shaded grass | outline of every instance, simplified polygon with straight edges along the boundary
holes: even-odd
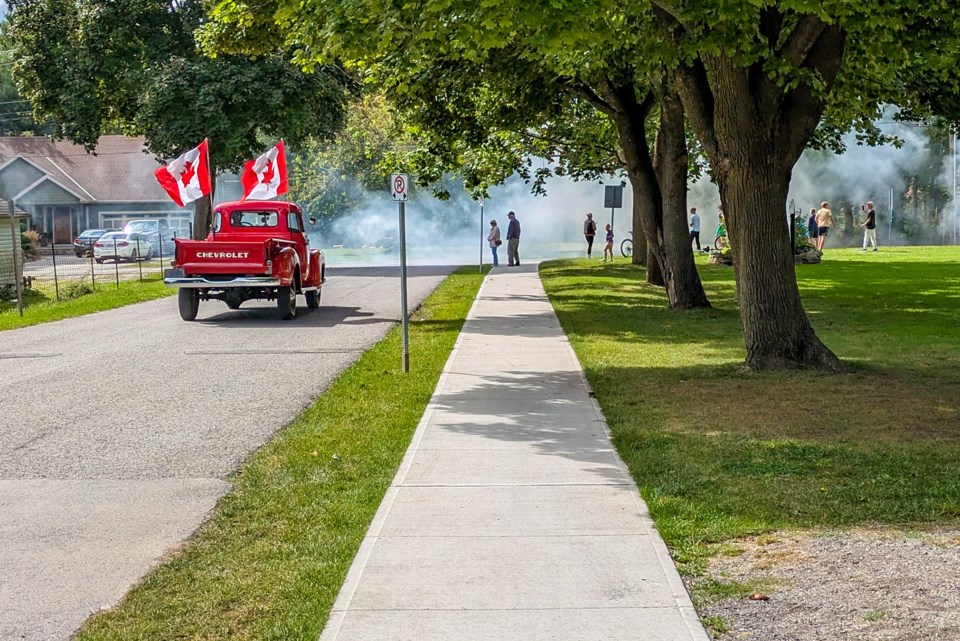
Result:
[[[632,473],[682,571],[695,575],[716,543],[771,530],[880,524],[911,527],[960,522],[960,297],[960,250],[953,248],[885,248],[880,252],[863,254],[855,250],[828,250],[823,264],[798,266],[799,284],[806,308],[819,335],[848,365],[848,372],[832,376],[811,372],[750,373],[741,368],[744,353],[731,269],[700,263],[700,274],[715,309],[686,312],[667,311],[662,292],[645,284],[643,270],[623,264],[601,265],[585,261],[557,261],[540,267],[545,287],[577,352],[613,432],[616,446]]]
[[[71,285],[61,285],[61,294],[64,300],[57,300],[52,286],[25,290],[24,295],[24,314],[21,318],[18,313],[16,301],[0,301],[0,330],[19,328],[83,315],[173,295],[177,291],[164,286],[162,282],[157,280],[141,282],[131,281],[120,281],[119,289],[115,284],[99,285],[94,292],[71,298],[65,294]]]
[[[116,640],[206,639],[311,640],[318,638],[360,543],[402,459],[483,279],[475,267],[462,269],[448,279],[425,301],[410,323],[411,372],[400,372],[401,336],[397,328],[348,368],[312,406],[253,455],[231,479],[235,489],[220,501],[215,512],[180,553],[148,575],[115,610],[92,617],[76,637],[79,641]]]

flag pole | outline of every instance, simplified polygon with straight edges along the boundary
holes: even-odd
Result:
[[[208,195],[209,200],[210,222],[210,232],[215,240],[214,211],[214,193],[216,185],[215,182],[215,173],[212,165],[210,161],[209,143],[209,139],[207,136],[204,140],[206,144],[205,147],[207,156],[206,161],[210,184],[210,189]]]

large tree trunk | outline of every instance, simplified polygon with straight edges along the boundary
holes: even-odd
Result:
[[[632,207],[633,213],[633,245],[632,264],[646,267],[646,283],[663,288],[666,285],[654,248],[648,243],[643,220],[643,203],[645,199],[639,198],[632,180],[631,187],[633,191]]]
[[[678,69],[680,94],[692,127],[707,154],[721,194],[736,275],[739,306],[747,353],[746,366],[756,369],[774,369],[797,366],[840,370],[840,361],[818,338],[804,312],[797,285],[786,217],[787,193],[793,168],[817,127],[825,106],[825,94],[836,78],[844,54],[845,36],[840,26],[827,24],[813,13],[788,21],[775,4],[760,10],[759,34],[767,40],[780,61],[818,76],[824,86],[816,89],[802,82],[786,87],[769,75],[763,60],[745,68],[730,58],[707,54]],[[683,25],[673,19],[666,5],[657,4],[664,8],[659,14],[669,29],[683,30]]]
[[[652,93],[641,103],[637,101],[636,90],[632,82],[618,87],[608,86],[605,92],[609,101],[618,107],[614,117],[626,166],[648,247],[648,282],[666,287],[670,309],[690,309],[710,306],[693,262],[693,255],[686,234],[685,214],[681,213],[679,218],[664,210],[663,191],[646,137],[646,120],[654,99]],[[680,106],[679,120],[681,133],[679,141],[675,138],[674,122],[670,126],[670,138],[666,143],[662,162],[672,202],[681,201],[681,212],[685,205],[687,162],[682,111]],[[682,238],[678,238],[676,223],[683,224]]]
[[[202,240],[206,238],[209,232],[212,216],[211,197],[204,196],[194,202],[195,208],[194,214],[193,235],[193,240]]]
[[[732,162],[730,168],[719,181],[737,284],[737,294],[747,353],[745,365],[756,370],[777,369],[799,365],[831,369],[839,369],[839,360],[818,338],[804,311],[796,281],[795,266],[785,209],[791,171],[784,161],[761,142],[764,136],[758,131],[752,142],[744,140],[744,147],[730,156],[744,158]]]
[[[645,234],[643,230],[642,214],[641,203],[634,192],[632,200],[632,228],[633,248],[632,263],[635,265],[644,266],[648,265],[648,249]]]
[[[664,278],[672,306],[686,309],[710,306],[700,280],[694,259],[686,216],[687,194],[687,184],[689,164],[683,107],[679,97],[672,88],[668,88],[661,98],[660,127],[657,137],[655,167],[661,192],[661,216],[658,222],[663,239],[658,248],[663,262],[672,272],[672,276]]]
[[[216,170],[212,160],[209,161],[211,191],[210,195],[202,197],[194,202],[195,208],[194,213],[193,236],[193,240],[202,240],[206,238],[210,230],[212,218],[212,204],[214,199],[216,184]]]

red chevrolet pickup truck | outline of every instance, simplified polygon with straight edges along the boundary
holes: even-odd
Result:
[[[294,203],[280,201],[245,201],[220,204],[214,209],[210,234],[202,241],[176,239],[175,257],[169,269],[164,270],[165,285],[179,288],[179,312],[183,320],[191,321],[196,318],[200,300],[222,300],[232,309],[238,309],[243,302],[253,299],[276,300],[282,317],[289,320],[297,316],[296,296],[302,292],[309,308],[318,308],[325,275],[324,255],[319,249],[311,249],[304,228],[302,212]]]

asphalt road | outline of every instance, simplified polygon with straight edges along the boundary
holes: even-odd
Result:
[[[293,321],[279,321],[274,305],[252,301],[236,312],[217,301],[201,303],[198,321],[186,324],[179,317],[175,297],[29,328],[0,332],[0,640],[67,640],[91,613],[114,604],[157,560],[191,534],[230,487],[225,478],[255,449],[286,424],[369,346],[379,340],[400,317],[398,268],[329,269],[320,309],[307,313],[300,297],[301,316]],[[454,268],[448,267],[414,267],[409,270],[409,299],[411,310]]]

